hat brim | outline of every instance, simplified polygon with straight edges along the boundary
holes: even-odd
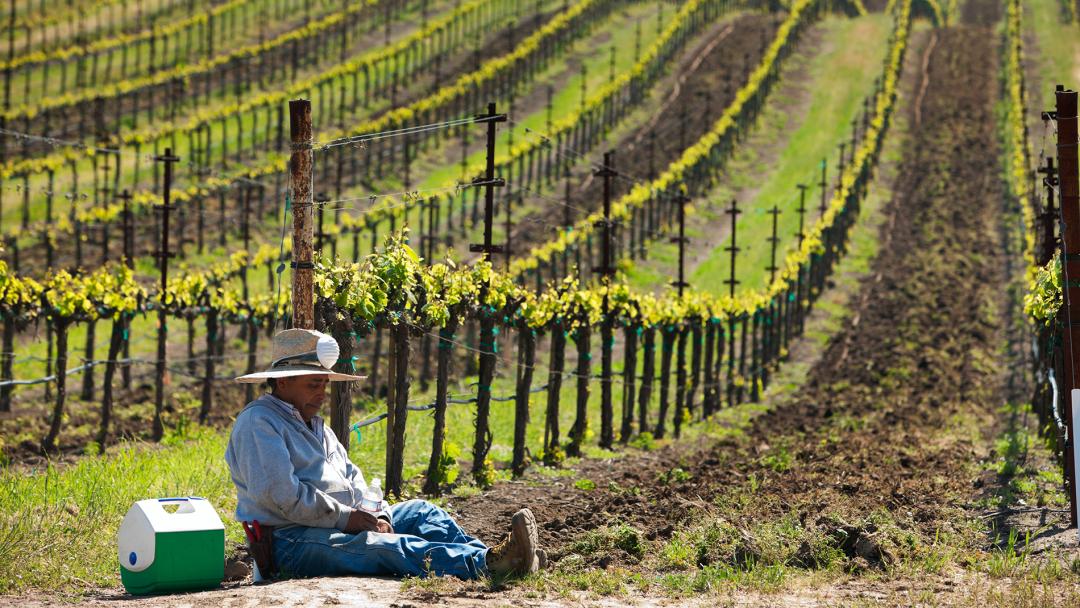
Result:
[[[281,378],[314,375],[326,376],[329,381],[363,381],[367,376],[352,375],[316,369],[310,366],[283,366],[275,369],[245,375],[235,378],[236,383],[260,383],[272,378]]]

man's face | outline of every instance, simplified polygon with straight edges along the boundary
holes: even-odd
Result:
[[[304,375],[277,379],[277,397],[291,404],[298,410],[305,421],[310,421],[319,411],[326,396],[326,389],[329,382],[326,376],[320,375]]]

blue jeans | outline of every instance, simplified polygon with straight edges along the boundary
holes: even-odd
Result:
[[[274,529],[273,552],[276,567],[282,575],[298,577],[344,575],[380,575],[403,576],[451,575],[463,579],[475,579],[488,574],[486,563],[487,547],[479,540],[466,534],[444,510],[424,500],[411,500],[390,506],[395,533],[362,532],[358,534],[350,534],[334,529],[296,526]]]

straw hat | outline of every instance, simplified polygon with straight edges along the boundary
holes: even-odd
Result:
[[[336,340],[330,336],[313,330],[301,329],[288,329],[275,334],[273,341],[273,361],[268,370],[237,377],[236,381],[243,383],[259,383],[271,378],[278,378],[308,375],[326,375],[330,381],[361,381],[367,377],[333,372],[332,367],[339,361],[340,349]]]

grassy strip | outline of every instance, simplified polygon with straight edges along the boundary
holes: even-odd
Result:
[[[860,110],[862,100],[872,89],[873,78],[879,73],[890,19],[880,14],[854,19],[829,18],[823,22],[824,38],[833,46],[830,50],[813,58],[807,67],[810,76],[806,86],[812,97],[805,115],[797,118],[783,114],[784,100],[769,105],[761,117],[759,132],[737,150],[729,165],[730,181],[717,187],[703,197],[704,202],[695,206],[697,215],[706,222],[724,217],[722,208],[738,191],[760,185],[760,190],[748,206],[743,200],[743,214],[737,228],[741,248],[738,277],[748,289],[764,283],[770,252],[768,237],[771,230],[771,217],[764,213],[775,203],[783,209],[779,223],[781,246],[777,259],[782,259],[784,249],[793,244],[799,218],[794,211],[798,201],[797,183],[816,183],[820,175],[820,159],[829,155],[850,130],[850,123]],[[670,243],[658,242],[650,245],[650,261],[636,263],[628,273],[628,279],[636,288],[645,289],[663,282],[677,261],[677,248]],[[718,245],[693,273],[690,280],[696,288],[713,293],[727,293],[727,286],[721,282],[729,275],[729,255]],[[777,160],[763,180],[758,181],[759,148],[776,145],[785,142]],[[689,223],[688,234],[691,239],[704,237],[705,225],[695,218]],[[816,206],[815,192],[811,190],[808,202],[807,226]],[[790,129],[792,121],[802,121],[794,133]],[[860,47],[864,51],[853,55],[847,49]]]
[[[1056,84],[1062,84],[1069,88],[1076,90],[1080,83],[1080,24],[1062,22],[1060,9],[1055,2],[1032,1],[1026,3],[1026,20],[1025,29],[1029,34],[1033,34],[1038,48],[1031,54],[1035,56],[1039,82],[1029,84],[1033,100],[1042,104],[1028,110],[1052,109],[1055,103],[1054,88]]]

